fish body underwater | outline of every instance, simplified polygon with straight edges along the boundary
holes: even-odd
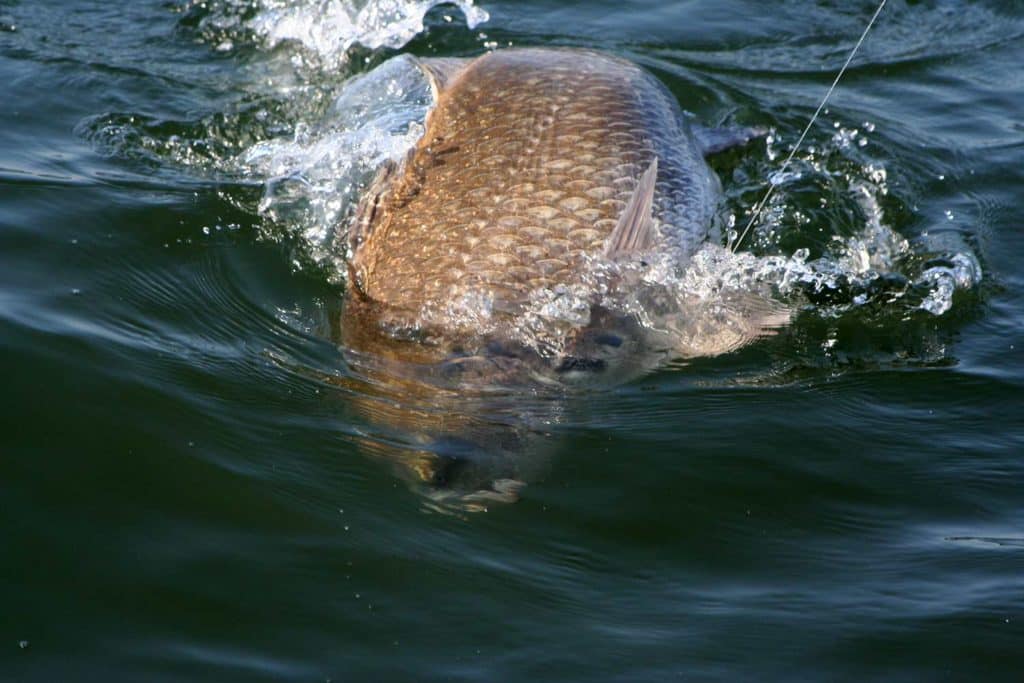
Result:
[[[739,346],[733,333],[727,341],[709,340],[696,352],[679,351],[671,337],[642,324],[637,310],[658,305],[636,300],[652,261],[682,271],[696,248],[718,237],[715,221],[720,182],[705,160],[707,154],[748,141],[757,132],[743,129],[702,129],[689,119],[663,83],[630,61],[591,51],[566,49],[508,49],[469,59],[419,60],[435,88],[436,104],[427,117],[423,137],[401,162],[384,164],[362,200],[345,241],[350,278],[342,330],[347,346],[475,384],[600,378],[617,383],[642,374],[672,355],[712,355]],[[742,341],[757,337],[764,325],[752,315]]]

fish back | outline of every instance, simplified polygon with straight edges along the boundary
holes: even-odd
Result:
[[[590,259],[599,258],[644,170],[658,158],[653,212],[658,237],[654,248],[673,251],[682,261],[706,236],[717,193],[717,179],[706,165],[675,99],[657,79],[629,62],[597,53],[576,50],[523,49],[493,52],[471,61],[447,79],[427,120],[424,136],[401,164],[386,171],[364,199],[353,247],[352,276],[360,295],[412,323],[443,319],[471,298],[486,298],[494,308],[513,312],[538,289],[579,283]]]

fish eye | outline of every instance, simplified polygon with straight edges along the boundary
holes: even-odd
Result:
[[[604,333],[595,337],[595,342],[600,345],[618,348],[622,345],[623,341],[622,337],[611,333]]]

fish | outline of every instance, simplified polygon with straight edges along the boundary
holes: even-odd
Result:
[[[592,50],[524,48],[494,51],[473,59],[420,59],[419,64],[431,81],[437,103],[428,114],[421,139],[402,160],[385,162],[361,200],[343,244],[349,275],[344,328],[357,346],[372,347],[394,359],[461,369],[456,374],[482,382],[548,379],[587,375],[634,377],[659,361],[628,362],[655,348],[658,359],[671,355],[672,340],[652,341],[620,295],[641,279],[646,255],[682,269],[700,245],[721,238],[715,219],[722,186],[705,157],[755,139],[762,132],[747,128],[704,129],[684,113],[668,88],[643,68],[627,60]],[[550,316],[524,331],[523,318],[559,296],[573,299],[578,316]],[[741,335],[746,342],[768,327],[756,315],[751,334]],[[721,347],[727,351],[740,345],[733,339]],[[528,359],[532,362],[516,364],[501,359]],[[629,369],[610,373],[612,365]]]
[[[365,191],[347,230],[339,231],[338,251],[344,253],[348,279],[335,333],[362,387],[351,391],[358,410],[387,433],[406,433],[414,446],[395,458],[427,485],[431,499],[507,500],[519,490],[527,454],[545,450],[537,429],[495,416],[515,414],[493,390],[528,387],[532,390],[627,382],[677,357],[724,353],[767,333],[780,322],[777,309],[758,293],[729,292],[714,303],[681,301],[651,270],[685,273],[696,250],[722,242],[717,216],[722,185],[705,158],[758,138],[764,131],[740,127],[705,128],[684,112],[670,90],[650,72],[623,58],[585,49],[525,48],[499,50],[474,58],[422,58],[416,62],[430,82],[436,102],[425,118],[422,137],[403,157],[383,163]]]

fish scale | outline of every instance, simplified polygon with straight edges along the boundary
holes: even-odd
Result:
[[[537,290],[585,282],[588,260],[600,257],[645,169],[657,157],[658,171],[653,208],[659,238],[655,248],[677,254],[681,263],[706,238],[718,191],[718,180],[707,167],[674,98],[657,79],[632,63],[602,54],[578,50],[518,49],[491,53],[461,65],[441,87],[421,140],[399,167],[378,180],[364,198],[358,214],[368,217],[355,238],[352,263],[356,286],[364,297],[386,308],[392,320],[445,326],[443,316],[471,297],[499,303],[502,310],[517,311]]]

